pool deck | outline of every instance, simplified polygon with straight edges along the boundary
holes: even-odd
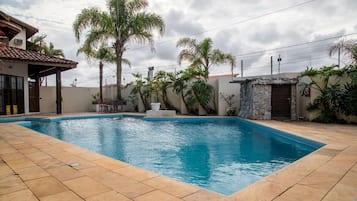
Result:
[[[165,177],[104,156],[36,132],[13,123],[0,124],[0,201],[30,201],[34,200],[49,201],[76,201],[80,200],[95,201],[132,201],[221,201],[225,200],[234,201],[252,201],[271,200],[278,201],[289,200],[357,201],[357,125],[347,125],[321,124],[306,122],[252,121],[254,122],[327,144],[320,149],[256,183],[230,196],[225,196]]]

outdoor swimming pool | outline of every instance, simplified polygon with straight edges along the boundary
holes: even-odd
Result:
[[[268,128],[237,118],[188,118],[165,120],[153,119],[149,120],[143,118],[124,116],[116,117],[67,119],[45,122],[37,121],[22,125],[45,134],[99,153],[163,175],[226,195],[232,194],[274,172],[321,147],[323,144],[297,137],[283,132]]]

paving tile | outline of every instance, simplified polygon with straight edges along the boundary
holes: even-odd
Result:
[[[153,187],[177,197],[181,198],[198,191],[200,190],[199,188],[182,182],[171,179],[161,176],[147,180],[143,181],[143,183]]]
[[[327,192],[327,191],[316,189],[306,186],[300,185],[296,185],[294,186],[275,199],[273,200],[276,201],[302,201],[300,200],[309,201],[314,201],[321,200]]]
[[[30,148],[20,149],[18,151],[24,154],[28,154],[37,152],[40,151],[36,148],[32,148],[34,147]]]
[[[105,192],[110,191],[111,189],[105,186],[86,176],[84,176],[82,177],[70,180],[65,181],[64,184],[73,191],[79,195],[83,198],[85,198]]]
[[[103,193],[87,198],[86,201],[130,201],[132,200],[114,191],[110,191],[108,192]]]
[[[96,167],[92,167],[79,170],[79,171],[85,175],[89,176],[93,178],[99,178],[111,171],[102,167],[98,166],[94,166]]]
[[[10,176],[5,177],[1,179],[0,180],[0,194],[6,194],[17,191],[22,190],[27,188],[26,186],[18,176],[14,175],[10,175]]]
[[[29,154],[25,154],[25,156],[29,158],[31,160],[35,162],[40,160],[47,159],[51,158],[51,156],[40,151],[36,152],[30,153]]]
[[[63,166],[66,165],[62,162],[56,159],[52,158],[46,158],[48,159],[44,159],[36,161],[35,163],[39,166],[44,169],[47,169],[57,167]]]
[[[64,192],[47,196],[44,197],[40,197],[40,201],[83,201],[83,199],[78,196],[71,191],[66,191]]]
[[[19,150],[20,149],[24,149],[31,148],[33,147],[29,144],[25,143],[19,143],[21,144],[16,144],[12,145],[13,147]]]
[[[324,201],[346,201],[350,200],[351,201],[355,201],[357,198],[357,188],[342,184],[337,184],[325,197],[323,200]]]
[[[12,175],[15,173],[6,165],[0,165],[0,179],[1,179],[8,176]]]
[[[216,193],[204,190],[201,190],[197,192],[187,196],[183,198],[183,200],[188,201],[227,201],[231,199],[227,197]]]
[[[357,188],[357,172],[355,171],[349,171],[342,179],[339,183],[342,184],[356,188]]]
[[[114,172],[116,172],[122,175],[133,179],[138,181],[142,181],[148,179],[159,176],[158,174],[153,173],[149,171],[147,171],[130,165],[128,166],[114,170]]]
[[[19,169],[15,172],[19,174],[19,175],[24,181],[28,180],[35,179],[43,177],[49,176],[49,174],[41,168],[37,166],[29,166],[31,167],[22,168],[24,169]]]
[[[69,148],[65,148],[64,150],[69,153],[76,154],[81,154],[86,152],[89,150],[86,150],[86,149],[74,146],[69,146]]]
[[[83,176],[83,174],[79,171],[73,168],[68,166],[69,165],[65,165],[63,166],[56,167],[48,169],[47,170],[48,174],[49,173],[58,179],[58,180],[63,181],[64,181],[76,178]]]
[[[58,159],[58,160],[63,162],[66,163],[74,162],[80,158],[72,154],[62,151],[63,152],[58,152],[50,154],[55,158]]]
[[[38,197],[45,197],[45,196],[57,194],[63,192],[68,191],[66,187],[61,183],[53,177],[45,177],[41,178],[27,181],[25,183],[34,194]]]
[[[26,190],[17,191],[9,194],[1,195],[0,197],[0,201],[38,201],[38,200],[33,194],[30,190],[26,189]]]
[[[25,157],[22,153],[18,152],[13,152],[15,153],[1,154],[1,158],[5,161],[17,160],[24,159]]]
[[[103,157],[103,156],[90,151],[86,151],[86,152],[79,154],[78,156],[86,160],[92,161],[100,159],[104,158]]]
[[[26,167],[35,166],[35,163],[34,163],[30,160],[26,158],[22,158],[24,159],[15,160],[7,161],[7,164],[14,170],[16,170],[21,169]]]
[[[233,197],[235,201],[268,201],[272,200],[286,190],[281,184],[275,183],[270,182],[265,180],[262,180],[248,187],[233,195],[231,196]]]
[[[164,192],[157,190],[155,191],[153,191],[138,197],[133,200],[138,201],[159,201],[157,200],[164,201],[182,201],[182,200]]]
[[[90,161],[80,158],[77,159],[77,160],[73,162],[67,163],[69,165],[74,164],[73,168],[78,170],[83,169],[89,168],[91,167],[95,167],[96,165],[96,164]]]
[[[98,165],[111,170],[115,170],[121,168],[122,168],[129,165],[129,164],[116,160],[110,158],[106,158],[107,157],[97,160],[93,161]]]
[[[119,192],[122,189],[128,186],[129,185],[138,184],[138,182],[134,180],[118,174],[110,171],[103,172],[101,172],[97,175],[94,175],[90,177],[92,178],[98,182],[107,186]]]
[[[119,188],[112,188],[116,191],[131,199],[136,197],[147,193],[154,190],[155,189],[151,187],[141,183],[137,182],[138,183],[127,183]]]
[[[0,154],[5,154],[14,153],[18,152],[15,148],[9,147],[2,147],[4,148],[0,149]]]

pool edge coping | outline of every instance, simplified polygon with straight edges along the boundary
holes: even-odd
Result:
[[[228,196],[196,186],[162,175],[158,175],[160,176],[170,180],[174,180],[183,184],[186,185],[200,189],[199,191],[205,191],[216,194],[222,197],[222,199],[227,198],[234,198],[238,196],[243,191],[244,191],[249,188],[255,188],[257,187],[259,183],[280,172],[285,171],[293,166],[299,163],[304,159],[310,157],[314,155],[319,151],[327,147],[332,143],[328,143],[318,140],[315,139],[317,138],[309,138],[308,134],[302,137],[301,134],[297,134],[293,132],[283,130],[268,126],[258,121],[246,119],[243,120],[266,127],[287,133],[301,138],[305,138],[315,142],[323,143],[324,145],[318,149],[311,153],[282,168],[275,172],[238,191]],[[125,163],[133,167],[138,168],[142,170],[150,173],[154,173],[150,171],[139,167],[135,166],[122,161],[105,156],[86,149],[72,144],[52,137],[19,125],[19,123],[16,123],[16,125],[26,129],[37,134],[48,137],[54,140],[57,140],[63,143],[65,143],[72,146],[76,148],[82,149],[93,154],[100,155],[101,157],[108,158],[114,161],[117,161],[121,163]],[[124,115],[127,113],[118,113],[120,114],[112,115],[104,115],[107,116],[113,116]],[[216,116],[210,116],[207,118],[216,118]],[[55,118],[50,118],[53,119],[58,119],[62,117],[53,117]],[[200,117],[191,117],[194,118],[202,118]],[[95,115],[94,115],[94,117],[100,117]],[[183,117],[186,118],[192,118],[190,117]],[[68,119],[68,116],[64,117]],[[9,122],[12,124],[15,122]],[[223,117],[217,117],[220,118],[225,118]],[[282,194],[285,190],[281,192]],[[179,117],[174,117],[177,118],[181,118]],[[133,114],[128,114],[131,115]],[[143,115],[138,115],[141,116]],[[8,123],[3,123],[6,124]]]

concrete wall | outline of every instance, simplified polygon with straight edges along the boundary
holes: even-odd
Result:
[[[72,87],[62,87],[62,97],[63,99],[62,104],[62,108],[64,113],[85,112],[89,111],[92,104],[92,95],[93,95],[99,92],[99,88],[94,88]],[[40,113],[56,113],[56,87],[52,87],[40,87]]]
[[[9,41],[9,46],[18,48],[23,49],[25,50],[26,48],[26,30],[24,29],[22,29],[13,39]],[[14,43],[15,39],[19,39],[23,41],[22,42],[20,45],[17,45]]]
[[[24,102],[25,110],[24,110],[26,114],[29,113],[29,99],[28,80],[28,68],[27,64],[20,63],[4,62],[0,62],[0,74],[4,74],[9,75],[19,76],[24,78]]]
[[[306,119],[311,121],[312,120],[316,118],[321,114],[318,110],[310,112],[306,110],[307,105],[314,102],[315,99],[320,96],[320,91],[315,88],[310,88],[310,95],[308,96],[301,96],[301,92],[303,89],[303,85],[298,83],[297,88],[297,108],[298,114],[297,114],[300,119]],[[346,76],[340,77],[335,76],[330,78],[329,83],[329,84],[333,84],[338,83],[343,87],[344,84],[351,81],[349,77]],[[317,76],[311,78],[307,76],[305,76],[300,78],[299,83],[310,83],[312,80],[316,82],[320,85],[322,86],[322,79]],[[342,114],[338,114],[338,117],[343,119],[347,121],[348,122],[352,122],[357,123],[357,116],[346,116]]]
[[[233,107],[235,107],[237,108],[237,112],[239,111],[240,103],[240,87],[241,85],[237,83],[230,83],[231,80],[232,82],[232,78],[221,78],[217,80],[218,93],[217,94],[218,111],[218,115],[222,116],[226,115],[226,110],[228,107],[226,102],[221,95],[222,94],[226,95],[224,96],[234,95],[234,102]]]

